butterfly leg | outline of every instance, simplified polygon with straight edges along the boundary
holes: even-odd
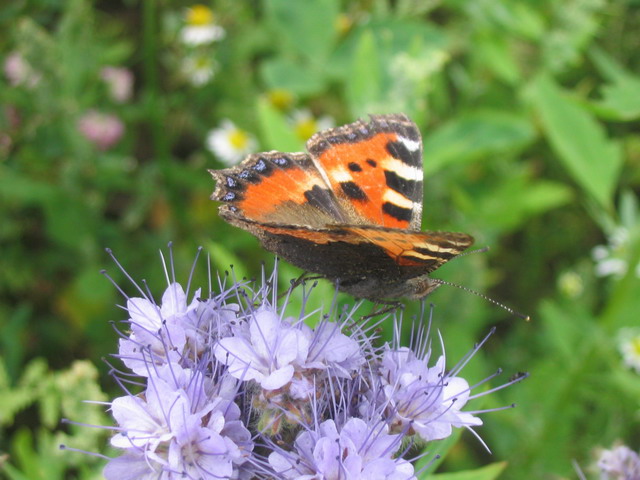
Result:
[[[286,292],[282,294],[277,298],[280,300],[284,297],[292,292],[296,288],[304,284],[308,281],[318,280],[325,277],[318,275],[312,275],[308,272],[303,272],[297,279],[291,280],[290,285]]]
[[[405,305],[400,302],[395,301],[391,301],[387,302],[378,300],[375,304],[375,308],[382,307],[362,317],[361,316],[361,320],[367,320],[371,318],[383,315],[388,313],[397,311],[399,309],[404,309]]]

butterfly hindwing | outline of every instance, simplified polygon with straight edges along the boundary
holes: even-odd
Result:
[[[429,273],[435,270],[462,252],[474,243],[474,239],[469,235],[460,233],[423,231],[407,231],[384,229],[368,226],[344,226],[348,231],[358,235],[364,240],[378,246],[400,266],[424,267],[424,273]]]
[[[344,210],[351,209],[358,224],[370,224],[393,228],[420,229],[423,194],[422,144],[419,130],[409,118],[402,114],[371,116],[370,122],[361,121],[315,134],[306,144],[318,169],[343,205],[348,205]]]

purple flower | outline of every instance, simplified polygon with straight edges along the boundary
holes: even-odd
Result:
[[[183,370],[178,364],[170,364],[156,370],[147,379],[148,383],[144,395],[129,395],[115,399],[111,404],[111,411],[119,427],[119,432],[111,440],[112,446],[125,450],[125,454],[109,461],[103,472],[106,478],[122,480],[141,478],[174,478],[231,478],[247,459],[253,448],[250,434],[240,419],[240,409],[234,402],[218,396],[206,378],[198,371]]]
[[[300,364],[306,359],[309,347],[309,339],[298,329],[293,327],[285,320],[281,320],[279,316],[273,309],[264,306],[250,316],[248,329],[238,329],[235,336],[221,339],[214,349],[215,357],[229,368],[229,374],[236,378],[246,381],[255,379],[264,390],[273,390],[283,387],[292,379],[295,369],[294,364]]]
[[[600,454],[597,464],[600,471],[602,480],[619,480],[636,479],[640,478],[640,455],[625,445],[619,445],[610,450],[603,450]]]
[[[469,383],[461,377],[453,376],[446,371],[444,356],[440,356],[434,366],[428,367],[429,353],[419,359],[413,351],[405,347],[394,349],[387,347],[380,363],[380,377],[387,409],[390,413],[394,431],[401,431],[405,429],[412,429],[423,439],[427,441],[443,439],[452,434],[452,427],[475,426],[482,424],[482,420],[469,413],[460,411],[468,401],[470,393]]]
[[[401,435],[389,435],[383,422],[372,425],[359,418],[351,418],[339,429],[333,420],[326,420],[313,430],[304,431],[297,436],[292,450],[277,449],[269,455],[269,463],[283,479],[316,479],[337,480],[346,478],[351,479],[363,479],[398,480],[415,478],[413,466],[403,458],[393,458],[401,445]]]
[[[134,375],[114,370],[114,376],[121,385],[140,385],[138,394],[130,393],[111,401],[111,411],[118,426],[110,444],[123,453],[109,461],[103,472],[108,480],[191,478],[195,479],[381,479],[400,480],[417,478],[407,453],[418,436],[422,443],[449,437],[454,427],[471,427],[483,424],[474,413],[461,411],[471,399],[471,386],[458,374],[482,342],[451,371],[446,371],[444,355],[430,365],[429,331],[419,327],[411,348],[402,347],[397,336],[391,345],[373,346],[376,323],[356,321],[359,305],[339,313],[335,303],[314,328],[307,326],[306,297],[295,315],[285,315],[288,304],[277,306],[277,270],[256,287],[241,282],[226,288],[220,279],[222,293],[196,291],[191,300],[181,285],[173,281],[165,291],[159,304],[149,297],[127,299],[130,332],[120,340],[119,358]],[[400,331],[401,320],[394,316],[396,334]]]
[[[130,316],[131,335],[120,340],[119,349],[120,357],[126,366],[138,375],[146,376],[150,375],[150,365],[160,365],[172,362],[179,363],[182,358],[187,339],[186,338],[184,319],[200,305],[197,299],[199,291],[195,295],[193,301],[187,306],[185,292],[179,284],[173,283],[164,292],[160,307],[147,298],[130,298],[127,302],[127,310]]]

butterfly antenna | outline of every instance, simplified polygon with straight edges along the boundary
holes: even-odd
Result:
[[[518,312],[504,304],[485,295],[479,292],[464,286],[443,280],[439,279],[430,279],[435,283],[442,285],[446,285],[454,287],[475,295],[505,310],[511,314],[520,318],[526,321],[530,321],[530,316]],[[472,254],[473,252],[467,252]]]
[[[465,256],[470,254],[481,253],[485,253],[489,251],[490,247],[489,246],[485,246],[485,247],[468,251],[463,252],[455,256],[454,258],[457,258]]]

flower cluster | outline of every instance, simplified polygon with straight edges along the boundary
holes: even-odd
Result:
[[[218,67],[215,58],[215,52],[213,45],[224,38],[226,33],[223,27],[218,24],[213,11],[205,5],[197,4],[185,10],[181,27],[178,33],[178,38],[183,49],[180,53],[182,72],[187,81],[194,86],[199,87],[208,84],[213,78]]]
[[[482,424],[476,412],[462,411],[472,396],[472,387],[458,374],[479,346],[457,366],[447,371],[443,354],[433,361],[428,328],[420,324],[411,349],[400,345],[401,320],[395,315],[396,339],[381,346],[375,336],[380,319],[359,317],[359,306],[338,309],[335,300],[326,314],[304,308],[314,290],[302,285],[302,309],[295,317],[285,313],[288,302],[277,299],[277,269],[259,285],[219,281],[220,293],[187,292],[172,279],[158,304],[140,287],[141,296],[126,299],[127,318],[117,356],[130,372],[114,370],[114,375],[127,394],[109,403],[117,428],[110,444],[124,453],[108,462],[103,472],[107,479],[172,478],[209,479],[312,479],[371,478],[400,480],[417,478],[409,453],[415,443],[447,438],[456,427],[470,428]],[[320,318],[312,329],[307,323],[318,314]]]

